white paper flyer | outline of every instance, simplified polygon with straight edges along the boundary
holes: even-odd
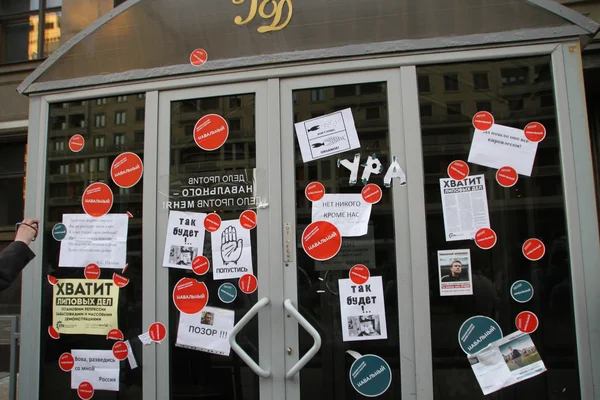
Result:
[[[126,263],[128,224],[129,219],[127,214],[107,214],[101,217],[93,217],[86,214],[63,214],[62,222],[66,227],[67,233],[65,238],[61,241],[59,257],[59,267],[85,267],[89,264],[96,264],[101,268],[122,269]]]
[[[204,237],[205,233],[204,221],[206,214],[202,213],[171,211],[169,215],[163,263],[164,267],[178,268],[183,269],[192,269],[192,262],[195,257],[203,254]]]
[[[222,221],[221,226],[217,231],[211,233],[212,261],[213,280],[219,280],[237,278],[241,277],[246,274],[253,274],[252,253],[251,239],[250,230],[243,228],[240,223],[239,219]]]
[[[95,390],[119,391],[119,383],[120,361],[114,357],[112,350],[71,350],[71,354],[74,359],[74,365],[71,371],[71,389],[77,389],[82,382],[89,382]]]
[[[497,169],[507,166],[514,168],[519,175],[531,176],[531,173],[537,149],[538,144],[527,139],[523,130],[501,125],[494,124],[489,130],[482,131],[475,128],[475,130],[468,158],[468,162]]]
[[[230,352],[229,336],[234,326],[234,311],[225,309],[207,306],[201,311],[195,314],[186,314],[180,313],[180,317],[176,342],[176,346],[187,348],[220,355],[228,356]]]
[[[470,249],[461,249],[459,250],[441,250],[437,252],[438,258],[439,281],[440,287],[440,296],[472,295],[473,293],[471,268]]]
[[[355,126],[351,109],[347,108],[336,112],[308,120],[299,122],[295,124],[295,129],[304,163],[359,148],[360,144]]]
[[[387,332],[385,308],[383,293],[383,286],[381,276],[375,276],[369,278],[366,283],[361,285],[353,283],[350,279],[339,279],[339,289],[343,341],[361,341],[370,340],[387,339]]]
[[[485,176],[482,174],[470,176],[462,180],[454,180],[450,178],[444,178],[440,179],[440,185],[446,241],[469,240],[474,238],[477,231],[481,228],[485,227],[490,228],[487,196],[486,191]]]
[[[528,334],[517,331],[491,344],[477,353],[468,357],[470,364],[484,394],[486,395],[538,375],[546,371],[545,366],[537,349]]]
[[[342,237],[353,237],[366,235],[371,212],[371,204],[364,201],[361,194],[325,194],[322,199],[312,203],[312,221],[326,221],[330,222],[338,228]]]

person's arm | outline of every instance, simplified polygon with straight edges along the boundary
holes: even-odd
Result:
[[[40,222],[33,219],[25,219],[18,229],[15,241],[6,247],[0,254],[0,291],[5,289],[11,285],[25,266],[36,256],[29,247],[29,243],[37,236],[37,230],[33,227]]]

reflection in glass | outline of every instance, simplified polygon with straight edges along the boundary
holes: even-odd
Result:
[[[430,76],[432,83],[430,93],[420,90],[420,104],[450,104],[461,101],[460,118],[437,107],[430,113],[421,113],[429,270],[434,389],[436,399],[484,399],[465,355],[458,345],[457,334],[460,325],[470,316],[483,315],[496,319],[505,335],[516,331],[515,318],[520,311],[527,310],[534,312],[540,320],[540,327],[531,336],[549,372],[488,396],[496,399],[553,398],[579,399],[579,385],[566,221],[555,107],[544,97],[553,90],[549,57],[541,57],[480,63],[442,65],[418,67],[417,74]],[[439,179],[447,177],[447,165],[454,160],[467,160],[474,130],[470,119],[479,110],[492,111],[497,124],[523,129],[528,122],[539,121],[546,127],[547,137],[539,144],[531,177],[520,176],[517,184],[510,188],[503,188],[495,182],[495,170],[470,163],[470,175],[485,174],[491,226],[499,238],[492,250],[481,250],[471,241],[445,241]],[[471,249],[473,296],[440,296],[437,256],[437,250]],[[528,280],[536,290],[533,299],[524,305],[511,300],[509,289],[512,283],[519,279]],[[546,244],[546,255],[538,262],[527,261],[521,252],[522,243],[532,236],[540,239]],[[443,80],[451,72],[460,83],[458,92],[446,93]],[[482,91],[486,83],[490,89]]]
[[[393,377],[391,386],[379,399],[399,399],[401,395],[400,376],[399,343],[395,241],[391,193],[384,189],[383,199],[372,208],[367,234],[359,237],[343,237],[341,251],[331,260],[319,262],[308,257],[299,243],[296,250],[297,258],[298,305],[300,313],[316,328],[322,339],[321,351],[300,372],[301,399],[347,400],[364,398],[352,388],[347,373],[354,360],[345,350],[354,350],[362,354],[377,354],[386,360],[392,369]],[[349,193],[360,194],[363,185],[349,186],[349,170],[337,167],[337,158],[353,160],[355,153],[361,152],[361,164],[374,152],[384,166],[388,166],[390,161],[387,89],[385,82],[297,90],[293,92],[294,100],[293,113],[301,121],[350,107],[358,133],[361,148],[314,161],[303,163],[297,141],[295,145],[296,213],[296,236],[300,244],[303,231],[312,220],[312,203],[305,197],[305,187],[312,181],[318,181],[324,185],[326,193]],[[338,280],[348,278],[349,269],[358,262],[370,267],[371,276],[382,276],[387,328],[387,339],[347,342],[342,341],[342,323],[354,324],[353,320],[341,322]],[[313,343],[312,337],[303,329],[299,327],[300,354],[306,353]],[[372,176],[370,182],[376,183],[383,188],[382,176]]]
[[[143,273],[142,246],[142,203],[143,185],[142,181],[126,191],[114,184],[110,175],[110,166],[115,158],[123,151],[133,152],[144,158],[144,141],[134,141],[135,132],[143,129],[143,122],[130,122],[117,128],[123,137],[121,147],[103,141],[106,135],[112,136],[116,127],[108,120],[107,124],[97,125],[91,122],[100,110],[111,113],[124,107],[114,96],[103,99],[50,104],[48,127],[48,140],[46,164],[46,181],[44,223],[44,247],[42,256],[42,293],[40,347],[40,384],[39,399],[45,400],[78,398],[76,392],[70,388],[70,374],[60,370],[57,361],[60,355],[73,349],[87,349],[110,350],[114,342],[101,335],[61,335],[59,340],[50,339],[46,330],[52,323],[52,288],[47,281],[47,274],[59,279],[84,279],[83,268],[58,267],[60,243],[52,238],[51,231],[55,224],[62,221],[63,214],[82,214],[81,197],[86,187],[93,182],[104,182],[112,189],[114,202],[110,213],[131,213],[134,217],[128,219],[127,262],[129,266],[123,275],[131,281],[127,286],[120,289],[118,311],[119,327],[125,338],[130,340],[137,363],[143,366],[142,345],[137,337],[148,328],[142,326],[142,277]],[[119,392],[96,391],[94,398],[112,400],[142,400],[142,368],[132,369],[124,362],[120,368]],[[72,152],[68,146],[70,137],[76,134],[83,135],[86,144],[80,152]],[[132,112],[137,107],[145,107],[143,96],[125,106]],[[100,279],[111,279],[114,272],[121,273],[121,270],[101,269]]]
[[[238,219],[247,206],[222,207],[217,205],[211,206],[200,201],[206,197],[195,198],[191,207],[186,200],[182,209],[179,196],[183,189],[196,189],[189,179],[204,176],[224,175],[228,172],[251,173],[256,166],[254,114],[256,105],[254,94],[241,94],[236,96],[226,96],[176,101],[171,103],[171,141],[169,185],[171,197],[159,196],[159,206],[177,211],[217,213],[223,221]],[[169,310],[170,350],[170,400],[205,398],[220,400],[259,400],[259,378],[232,350],[229,356],[216,355],[205,352],[175,346],[180,314],[171,301]],[[257,291],[249,295],[238,290],[237,298],[229,304],[221,302],[218,295],[218,287],[227,281],[238,288],[238,279],[213,280],[214,263],[212,256],[211,233],[205,232],[203,255],[207,257],[211,266],[209,272],[202,276],[195,275],[191,270],[170,268],[168,285],[161,286],[160,290],[168,290],[170,295],[178,281],[185,277],[196,279],[207,284],[209,295],[209,306],[235,311],[235,322],[239,321],[257,301]],[[221,148],[213,151],[202,150],[195,142],[193,136],[195,123],[206,114],[218,114],[230,123],[230,131],[227,140]],[[241,347],[255,360],[259,358],[258,318],[254,317],[236,338]],[[250,233],[253,269],[257,275],[257,239],[255,228]],[[261,276],[257,276],[260,286]]]

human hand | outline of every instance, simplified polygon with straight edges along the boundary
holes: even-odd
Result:
[[[231,262],[236,263],[241,257],[242,252],[243,248],[243,239],[237,239],[237,232],[234,226],[229,226],[222,232],[221,239],[221,253],[222,259],[224,263],[229,263]]]
[[[19,241],[23,242],[28,245],[33,240],[37,237],[38,232],[37,230],[40,222],[38,219],[26,218],[22,222],[18,224],[18,228],[17,233],[15,237],[15,241]]]

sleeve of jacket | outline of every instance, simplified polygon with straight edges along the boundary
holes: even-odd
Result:
[[[0,254],[0,291],[5,289],[11,285],[25,266],[36,256],[25,242],[15,241],[6,247]]]

